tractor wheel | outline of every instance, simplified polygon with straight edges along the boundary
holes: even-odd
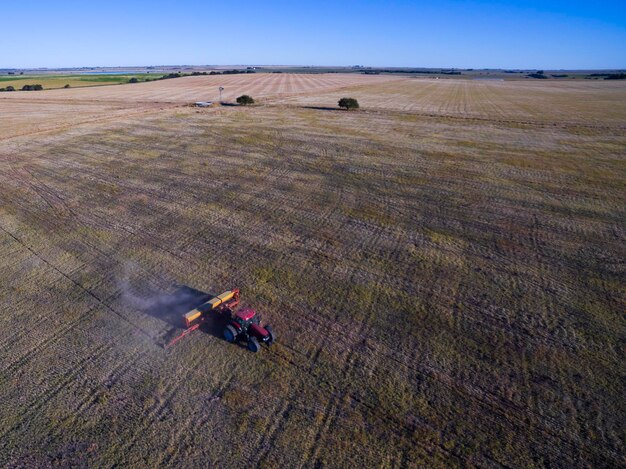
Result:
[[[265,328],[268,332],[269,337],[268,344],[268,345],[272,345],[275,341],[275,333],[274,333],[272,328],[271,325],[266,325]]]
[[[237,336],[237,332],[235,328],[231,325],[227,325],[223,332],[223,335],[225,339],[229,342],[234,342]]]
[[[258,341],[255,337],[250,337],[248,341],[247,348],[251,351],[255,353],[259,351],[260,347],[260,345]]]

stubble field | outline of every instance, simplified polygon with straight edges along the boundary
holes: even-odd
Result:
[[[185,78],[153,83],[0,95],[0,466],[347,467],[479,466],[484,467],[621,467],[624,463],[624,364],[626,237],[626,85],[611,83],[571,83],[483,82],[332,75],[260,75],[246,76]],[[245,304],[256,308],[278,333],[278,344],[255,355],[221,339],[217,320],[166,351],[162,345],[180,330],[177,318],[204,296],[241,287]],[[260,106],[193,109],[185,103],[214,98],[219,85],[226,87],[228,101],[245,92],[259,98]],[[352,113],[330,109],[342,95],[356,97],[364,109]]]

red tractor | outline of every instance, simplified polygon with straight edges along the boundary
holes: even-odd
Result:
[[[223,333],[225,339],[230,342],[246,341],[248,349],[254,352],[259,352],[261,342],[271,346],[276,338],[270,325],[260,326],[260,317],[253,309],[247,308],[235,313],[236,308],[240,305],[240,289],[233,289],[214,297],[183,315],[183,321],[186,329],[164,346],[167,348],[173,345],[187,335],[196,330],[211,316],[217,317],[229,322]]]
[[[246,341],[248,349],[253,352],[258,352],[260,349],[260,343],[264,343],[269,346],[273,344],[275,340],[275,336],[270,325],[263,327],[260,324],[260,317],[254,309],[246,308],[239,311],[232,316],[230,321],[223,331],[224,338],[229,342]]]

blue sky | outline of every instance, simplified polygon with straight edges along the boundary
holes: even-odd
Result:
[[[0,68],[155,65],[170,64],[269,64],[403,66],[425,67],[570,69],[626,68],[626,1],[603,1],[587,2],[572,0],[519,1],[512,0],[371,1],[195,1],[125,0],[58,2],[30,0],[26,2],[6,2],[0,9]]]

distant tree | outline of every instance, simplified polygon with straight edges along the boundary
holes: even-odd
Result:
[[[243,96],[239,96],[236,100],[237,103],[241,105],[245,105],[254,104],[254,100],[251,96],[247,95],[241,95]]]
[[[129,82],[130,83],[137,83],[140,81],[135,77],[134,77],[130,79]]]
[[[183,76],[182,74],[177,72],[178,73],[171,73],[167,75],[164,75],[160,78],[161,80],[166,79],[178,78]]]
[[[7,86],[5,89],[5,91],[10,92],[15,91],[15,88],[12,86]]]
[[[359,108],[359,104],[357,100],[353,98],[349,98],[343,97],[345,98],[341,98],[338,102],[338,106],[341,108],[345,108],[346,110],[357,109]]]
[[[43,90],[43,86],[40,84],[36,84],[32,85],[25,85],[22,87],[22,91],[34,91]]]
[[[616,73],[614,74],[608,74],[605,79],[606,80],[622,80],[626,79],[626,73]]]
[[[70,88],[70,84],[67,84],[63,87],[67,89],[68,88]]]

